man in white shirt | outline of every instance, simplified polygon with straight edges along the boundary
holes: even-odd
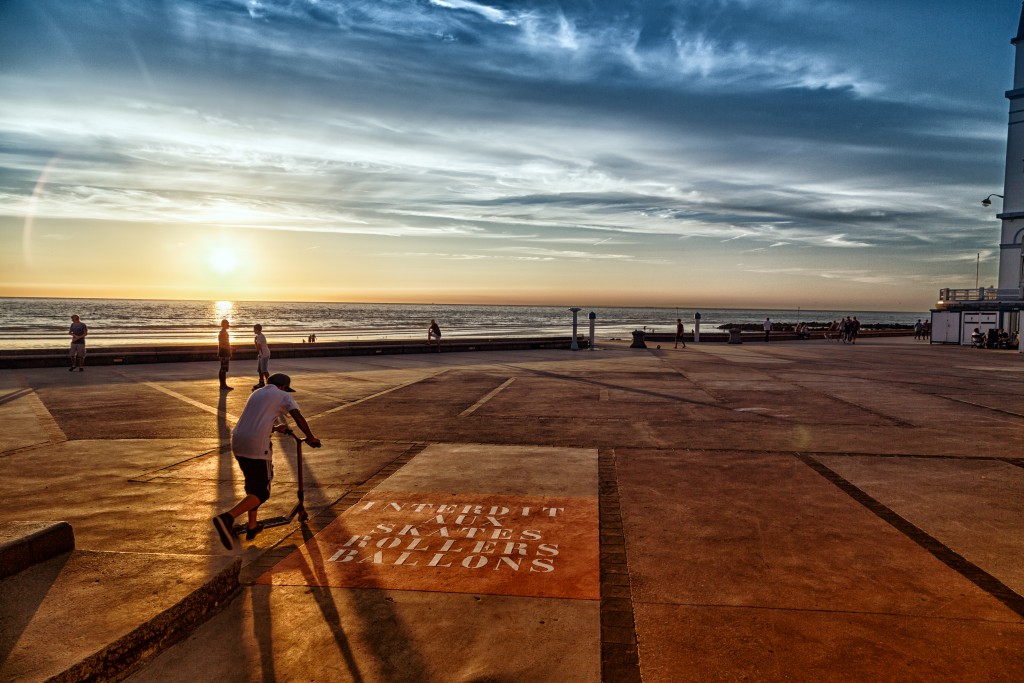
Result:
[[[257,350],[258,370],[258,384],[253,386],[253,390],[259,389],[265,387],[265,379],[269,377],[269,368],[270,350],[265,336],[262,332],[262,325],[257,323],[254,327],[254,342]]]
[[[270,498],[270,483],[273,477],[273,457],[271,436],[274,431],[284,432],[287,424],[274,424],[278,419],[289,413],[305,435],[305,442],[316,449],[322,444],[313,434],[307,422],[300,412],[297,404],[291,396],[290,378],[286,375],[278,373],[268,377],[266,386],[251,394],[232,433],[232,451],[238,464],[244,475],[246,496],[232,509],[213,518],[213,523],[225,547],[231,551],[235,547],[234,521],[236,517],[248,512],[246,539],[251,540],[263,529],[257,518],[259,506]]]

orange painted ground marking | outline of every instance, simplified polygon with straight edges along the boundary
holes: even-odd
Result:
[[[484,494],[439,494],[386,491],[372,492],[259,579],[257,583],[277,585],[307,585],[562,598],[599,599],[599,539],[597,498],[500,496]]]

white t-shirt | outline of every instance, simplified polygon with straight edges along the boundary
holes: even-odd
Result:
[[[272,451],[271,436],[275,420],[298,408],[297,404],[290,394],[271,384],[254,392],[250,396],[240,417],[232,432],[232,451],[237,456],[255,459],[272,460]]]
[[[261,332],[256,334],[254,340],[259,357],[269,358],[271,354],[265,335]]]

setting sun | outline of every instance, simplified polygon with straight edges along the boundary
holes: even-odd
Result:
[[[237,269],[238,263],[238,258],[231,250],[225,247],[220,247],[210,252],[207,258],[209,264],[215,271],[221,274],[228,274],[233,272]]]

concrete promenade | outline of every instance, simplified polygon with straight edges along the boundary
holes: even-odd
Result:
[[[233,553],[221,547],[209,519],[243,497],[242,480],[229,452],[229,434],[255,380],[253,362],[232,362],[229,393],[218,392],[215,362],[95,366],[74,374],[58,367],[0,370],[0,543],[39,522],[67,521],[76,547],[0,580],[0,681],[82,680],[127,675],[130,681],[580,681],[1020,681],[1024,676],[1024,363],[1018,352],[934,346],[903,337],[866,339],[851,345],[815,341],[629,349],[627,343],[602,342],[594,351],[539,350],[271,359],[271,371],[291,374],[298,402],[324,447],[303,449],[308,524],[271,527]],[[294,445],[275,442],[276,477],[266,516],[286,514],[296,500]]]

